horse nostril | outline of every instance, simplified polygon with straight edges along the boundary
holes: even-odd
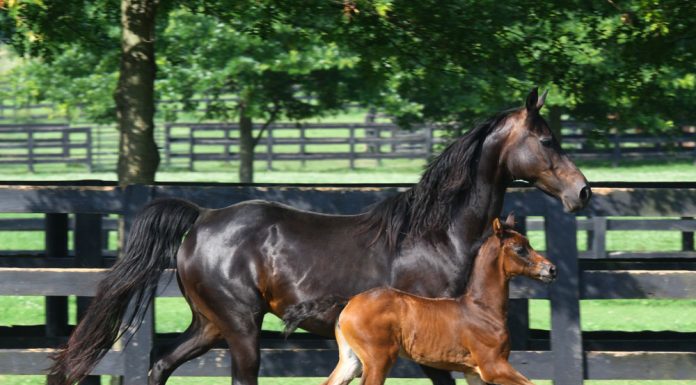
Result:
[[[587,185],[585,185],[580,191],[579,196],[580,200],[585,204],[588,202],[591,197],[592,193],[591,188]]]
[[[555,278],[556,276],[556,269],[554,265],[550,266],[548,270],[551,277]]]

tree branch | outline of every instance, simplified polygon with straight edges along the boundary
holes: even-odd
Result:
[[[274,122],[277,117],[277,116],[280,111],[280,105],[276,102],[274,102],[274,107],[268,120],[264,123],[256,137],[253,143],[254,147],[257,145],[266,129]]]

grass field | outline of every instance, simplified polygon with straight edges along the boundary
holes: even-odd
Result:
[[[651,330],[669,330],[696,332],[696,299],[690,300],[636,300],[582,301],[581,306],[582,330],[621,330],[628,331]],[[348,170],[346,161],[309,162],[303,167],[297,162],[277,162],[273,171],[267,171],[260,161],[256,166],[256,181],[261,182],[286,183],[411,183],[416,181],[424,165],[423,161],[396,161],[384,161],[380,167],[373,161],[359,161],[357,170]],[[644,162],[627,164],[617,168],[601,162],[579,164],[590,181],[696,181],[696,167],[689,161],[666,163],[659,162]],[[606,246],[612,250],[679,250],[681,235],[677,232],[609,232]],[[39,166],[36,174],[28,174],[23,167],[8,167],[0,171],[0,180],[75,180],[90,179],[115,180],[115,173],[86,173],[82,167]],[[0,297],[0,325],[41,324],[44,318],[43,299],[39,297]],[[194,173],[175,169],[163,170],[158,174],[157,181],[237,182],[237,171],[234,166],[222,163],[207,163]],[[158,299],[156,304],[157,332],[183,331],[190,319],[190,313],[182,299]],[[17,232],[0,232],[0,249],[43,249],[43,233]],[[530,302],[530,323],[533,328],[548,329],[550,322],[548,301],[535,300]],[[588,381],[587,384],[616,385],[638,384],[645,385],[696,385],[696,381]],[[0,384],[15,385],[32,385],[44,383],[41,376],[0,376]],[[203,384],[229,384],[228,378],[174,378],[168,382],[176,385]],[[264,378],[260,383],[266,385],[287,384],[292,385],[320,383],[321,379]],[[386,383],[393,385],[418,385],[430,383],[424,380],[392,379]],[[529,232],[532,245],[543,250],[543,232]],[[264,325],[266,330],[278,330],[281,324],[277,318],[268,316]],[[579,233],[579,248],[584,248],[584,234]],[[71,308],[71,323],[75,320],[74,299]]]
[[[308,161],[304,167],[297,161],[275,161],[273,170],[266,170],[264,162],[255,162],[255,182],[260,183],[416,183],[425,165],[424,160],[384,160],[381,166],[374,160],[356,160],[356,170],[349,170],[347,160],[327,160],[325,161]],[[631,162],[614,168],[608,162],[577,162],[579,166],[590,182],[599,181],[651,182],[664,181],[681,181],[696,182],[696,166],[689,160],[679,160],[668,163],[657,161]],[[15,165],[4,165],[0,171],[0,181],[5,180],[27,181],[36,180],[46,181],[87,180],[117,180],[116,172],[102,172],[88,173],[83,166],[68,166],[48,164],[36,165],[37,170],[34,174],[26,172],[26,167]],[[194,172],[182,169],[161,167],[155,178],[159,182],[212,182],[231,183],[238,182],[238,169],[234,163],[228,164],[224,162],[205,162]]]

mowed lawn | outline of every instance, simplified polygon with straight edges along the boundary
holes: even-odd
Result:
[[[581,305],[582,330],[621,330],[628,331],[651,330],[669,330],[696,332],[696,299],[690,300],[627,300],[583,301]],[[271,183],[414,183],[425,165],[423,161],[385,160],[380,167],[375,161],[358,161],[356,170],[348,170],[346,161],[309,162],[303,167],[297,162],[276,162],[273,171],[267,171],[263,162],[256,163],[256,181]],[[655,162],[634,163],[615,168],[600,162],[579,164],[590,181],[696,181],[696,167],[689,161],[667,163]],[[681,235],[677,232],[650,232],[633,231],[609,233],[607,248],[613,250],[679,250]],[[0,297],[0,326],[41,324],[44,318],[43,297]],[[0,180],[77,180],[88,179],[115,180],[115,173],[86,173],[82,167],[44,166],[38,167],[38,173],[30,174],[20,167],[9,167],[0,171]],[[237,171],[234,165],[218,162],[202,163],[195,173],[175,169],[163,170],[158,175],[158,181],[237,182]],[[157,299],[156,306],[157,332],[183,331],[190,319],[190,312],[182,299]],[[25,249],[43,249],[43,234],[39,232],[0,232],[0,250]],[[548,301],[530,300],[530,321],[533,328],[548,329],[550,324]],[[640,384],[647,385],[670,385],[683,384],[696,385],[696,381],[588,381],[587,384],[616,385]],[[319,384],[322,378],[263,378],[260,383],[267,385],[286,384],[290,385]],[[200,384],[230,384],[229,378],[174,378],[167,383],[179,385]],[[43,376],[0,376],[0,384],[15,385],[43,384]],[[430,384],[425,380],[390,379],[386,384],[397,385]],[[530,232],[532,246],[543,250],[544,237],[542,232]],[[278,318],[267,316],[263,327],[268,330],[278,330],[281,326]],[[74,298],[71,302],[71,322],[75,323]],[[579,233],[579,246],[584,247],[584,234]],[[3,214],[2,217],[15,217],[17,214]],[[108,384],[108,378],[104,376],[103,383]]]

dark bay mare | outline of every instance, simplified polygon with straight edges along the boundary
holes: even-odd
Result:
[[[388,286],[426,297],[453,297],[463,294],[479,238],[501,212],[506,187],[515,179],[525,180],[562,201],[566,211],[578,210],[586,205],[592,193],[584,176],[562,150],[539,112],[545,100],[533,89],[522,108],[499,113],[454,141],[428,166],[420,181],[412,188],[383,201],[361,215],[327,215],[302,211],[274,202],[248,201],[221,209],[205,209],[179,199],[161,199],[148,204],[134,220],[123,255],[100,283],[95,299],[64,348],[55,355],[50,378],[57,384],[73,384],[85,376],[118,338],[122,319],[131,300],[141,309],[147,308],[163,270],[176,265],[178,283],[194,314],[190,325],[166,353],[154,359],[149,378],[150,385],[161,385],[179,365],[208,351],[217,340],[225,339],[231,352],[233,385],[257,384],[259,365],[259,331],[265,312],[282,317],[287,307],[301,302],[334,296],[348,298],[373,287]],[[311,332],[331,337],[338,312],[306,321],[300,325]],[[447,371],[423,367],[426,374],[437,384],[454,384]],[[126,325],[136,325],[140,316],[127,316]]]

